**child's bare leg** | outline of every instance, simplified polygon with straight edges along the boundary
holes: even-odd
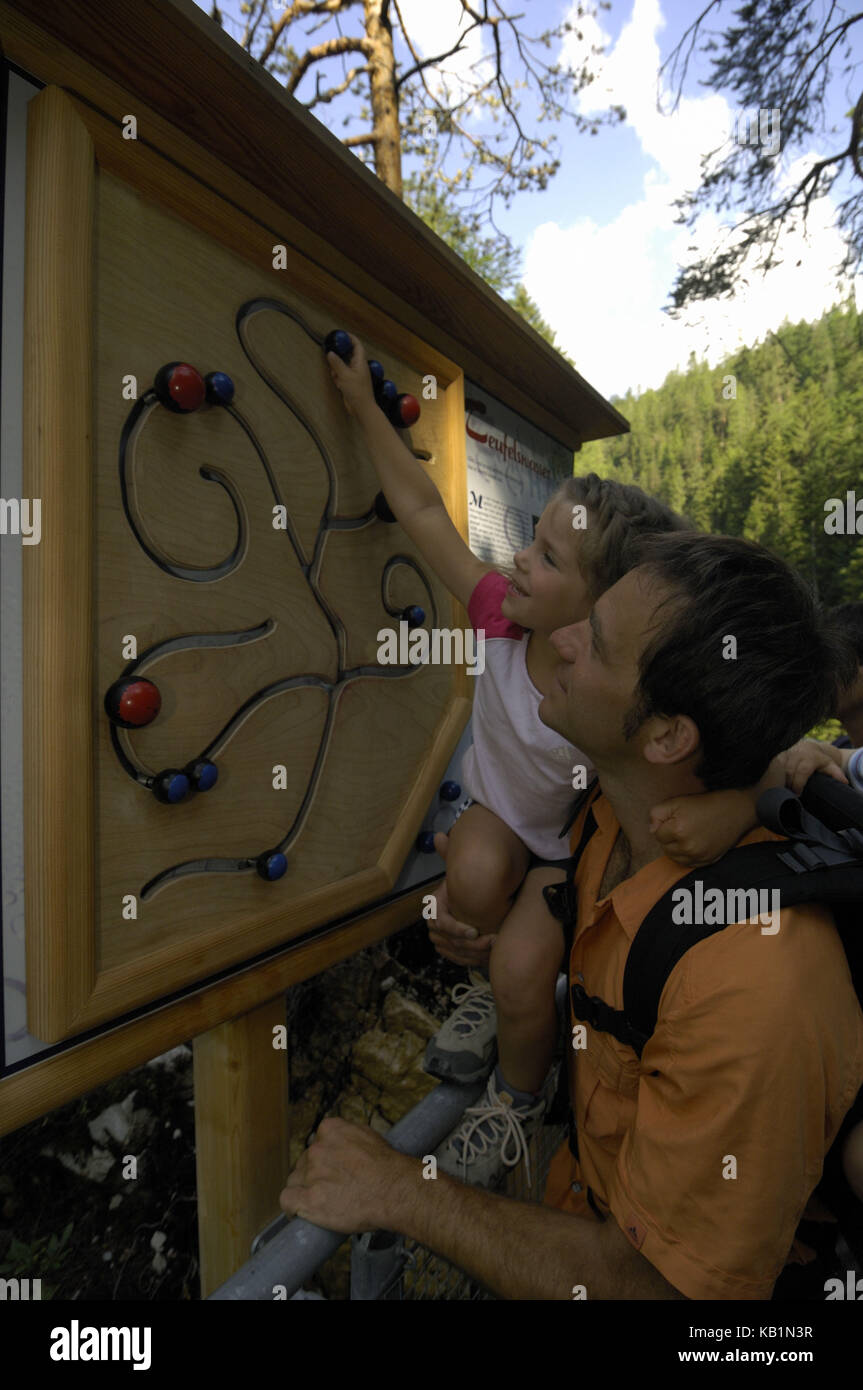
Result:
[[[512,898],[524,877],[530,854],[521,840],[497,815],[474,803],[461,815],[450,833],[446,880],[449,909],[454,918],[476,928],[480,934],[496,931],[512,906]]]
[[[535,868],[528,873],[515,904],[503,923],[491,951],[490,976],[498,1017],[498,1062],[500,1073],[512,1087],[521,1091],[537,1093],[543,1085],[553,1058],[558,1028],[554,991],[563,956],[564,942],[560,923],[552,916],[542,895],[542,888],[547,884],[562,882],[565,876],[561,870],[544,866]]]

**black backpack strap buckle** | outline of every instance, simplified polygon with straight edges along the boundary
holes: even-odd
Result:
[[[596,1031],[609,1033],[625,1046],[632,1047],[640,1058],[649,1036],[634,1027],[623,1011],[614,1009],[597,996],[589,996],[581,984],[572,984],[570,989],[573,1015],[580,1020],[587,1023]]]

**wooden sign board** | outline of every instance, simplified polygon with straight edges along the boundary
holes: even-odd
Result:
[[[464,488],[463,459],[445,446],[460,430],[464,396],[459,370],[402,333],[396,343],[384,316],[201,189],[195,203],[171,166],[48,86],[29,106],[24,490],[42,501],[43,537],[25,565],[26,857],[28,1015],[31,1031],[49,1041],[109,1019],[294,937],[391,890],[467,710],[466,677],[453,665],[380,664],[380,630],[399,631],[403,612],[417,605],[425,630],[454,627],[454,604],[403,532],[375,514],[376,474],[327,370],[322,343],[329,328],[362,320],[369,347],[401,389],[422,400],[422,417],[406,437],[451,503]],[[175,361],[230,378],[231,401],[175,413],[153,390],[160,367]],[[118,680],[154,684],[162,704],[152,723],[128,731],[112,721],[104,701]]]
[[[0,1134],[179,1043],[234,1019],[419,916],[423,889],[392,890],[470,711],[471,681],[458,664],[401,669],[378,662],[378,634],[418,604],[426,628],[462,630],[467,622],[398,526],[381,520],[373,505],[380,483],[326,369],[321,339],[334,326],[356,332],[400,387],[421,399],[422,417],[404,438],[435,482],[456,525],[468,534],[463,376],[567,448],[627,428],[619,414],[189,0],[117,0],[107,26],[99,0],[46,8],[39,0],[0,0],[0,42],[6,62],[43,90],[29,100],[24,247],[23,497],[41,499],[41,541],[22,550],[24,895],[15,881],[16,942],[26,937],[26,1036],[0,1079]],[[160,368],[175,361],[231,378],[233,400],[175,413],[153,391]],[[120,679],[152,681],[162,700],[153,722],[128,730],[111,723],[104,699]],[[218,779],[170,804],[153,789],[170,769],[195,779],[206,762]],[[288,861],[280,877],[261,876],[275,853]],[[128,138],[127,113],[135,114],[139,139]]]

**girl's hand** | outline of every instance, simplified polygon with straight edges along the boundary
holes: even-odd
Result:
[[[341,393],[348,414],[360,419],[364,412],[374,406],[374,393],[364,348],[359,339],[350,335],[353,351],[350,363],[346,363],[335,353],[327,353],[326,359],[333,381]]]
[[[778,756],[785,778],[786,786],[800,796],[811,775],[817,771],[823,772],[839,781],[847,784],[847,779],[841,769],[841,750],[812,739],[803,739]]]
[[[758,825],[754,793],[750,791],[725,790],[672,798],[652,808],[649,828],[669,858],[690,867],[698,867],[714,862],[734,846],[744,834]]]

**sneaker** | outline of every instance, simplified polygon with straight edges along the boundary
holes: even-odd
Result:
[[[447,1081],[469,1084],[484,1078],[495,1058],[497,1021],[494,1000],[488,980],[479,971],[469,971],[470,984],[457,984],[452,991],[453,1002],[460,1005],[427,1046],[423,1065],[426,1072]]]
[[[516,1102],[509,1092],[497,1086],[495,1072],[489,1078],[485,1095],[478,1105],[467,1109],[460,1124],[436,1151],[438,1166],[449,1175],[478,1186],[488,1187],[499,1177],[504,1167],[513,1168],[524,1158],[528,1185],[530,1181],[528,1141],[541,1124],[546,1110],[554,1076],[553,1071],[534,1102]]]

